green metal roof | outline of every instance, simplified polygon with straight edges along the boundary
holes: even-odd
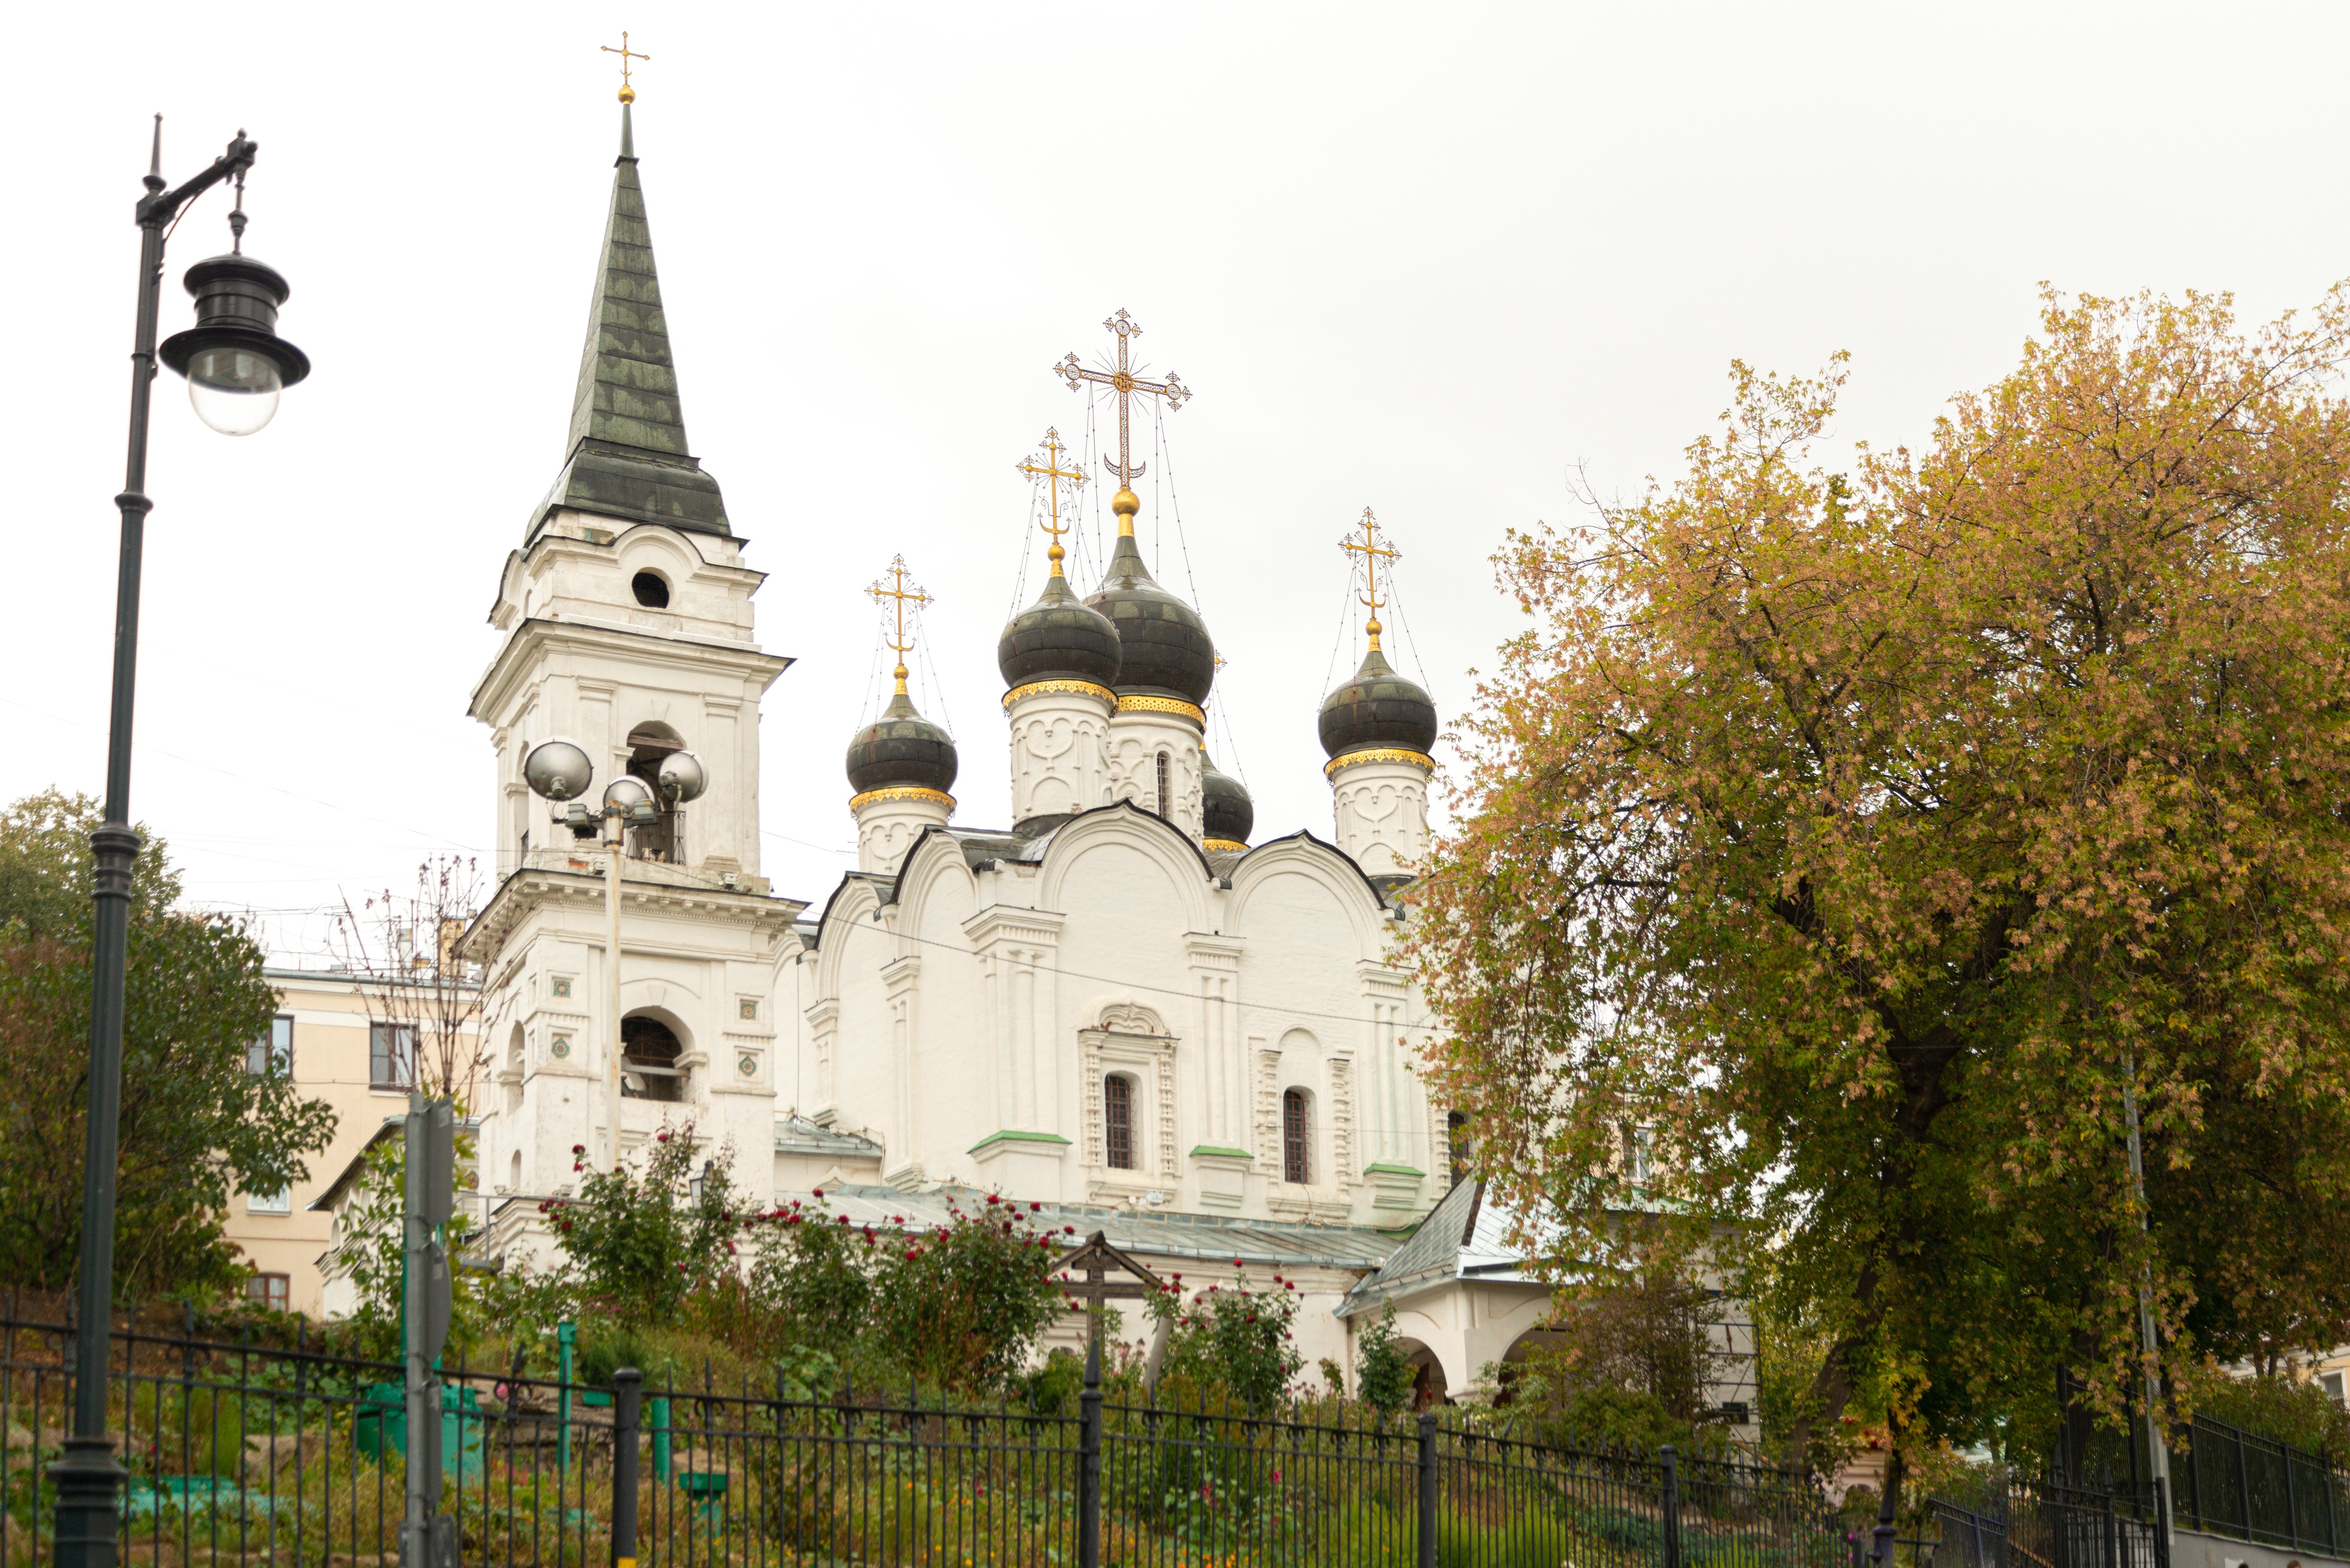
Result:
[[[566,466],[526,529],[526,544],[554,508],[568,508],[614,518],[726,535],[730,531],[718,483],[690,453],[633,144],[630,108],[623,104],[621,144],[568,434]]]

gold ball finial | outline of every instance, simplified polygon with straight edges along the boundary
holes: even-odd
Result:
[[[1060,566],[1066,556],[1065,548],[1056,542],[1048,548],[1048,558],[1056,569]]]
[[[1122,484],[1113,498],[1112,504],[1113,512],[1122,517],[1132,517],[1139,511],[1139,497],[1128,486]]]
[[[618,91],[619,101],[625,105],[632,104],[636,97],[632,88],[625,85]]]

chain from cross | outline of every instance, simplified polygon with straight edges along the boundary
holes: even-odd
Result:
[[[1115,463],[1104,463],[1127,486],[1142,474],[1146,465],[1132,462],[1130,455],[1130,401],[1136,392],[1164,398],[1170,410],[1178,409],[1192,395],[1171,371],[1163,381],[1142,380],[1130,357],[1131,340],[1142,333],[1123,307],[1103,324],[1118,339],[1116,366],[1097,370],[1081,365],[1074,350],[1053,368],[1076,391],[1086,380],[1110,387],[1118,401],[1118,458]]]
[[[1391,562],[1399,557],[1399,551],[1392,545],[1381,545],[1378,540],[1378,525],[1373,510],[1367,506],[1357,525],[1363,535],[1358,541],[1352,534],[1339,541],[1342,551],[1363,556],[1367,576],[1367,591],[1360,599],[1372,612],[1366,628],[1371,651],[1379,651],[1382,628],[1377,614],[1383,602],[1378,597],[1377,579],[1378,563],[1382,558]]]
[[[1046,460],[1040,467],[1032,456],[1016,466],[1016,471],[1047,480],[1050,503],[1049,521],[1040,525],[1053,539],[1048,553],[1053,576],[1061,576],[1066,553],[1060,540],[1069,527],[1058,522],[1058,501],[1061,481],[1071,481],[1077,489],[1088,481],[1081,467],[1062,470],[1057,466],[1060,456],[1067,450],[1058,440],[1056,428],[1049,428],[1042,443]]]
[[[625,104],[632,103],[635,96],[630,82],[630,61],[635,60],[650,61],[650,55],[633,51],[629,47],[629,33],[624,29],[622,46],[617,48],[609,46],[599,46],[601,52],[616,53],[622,57],[623,85],[619,94],[619,101]]]
[[[885,598],[893,600],[894,636],[883,639],[899,656],[894,673],[897,693],[906,694],[909,670],[904,659],[914,644],[907,635],[905,620],[907,604],[911,603],[919,609],[936,600],[918,585],[908,587],[909,572],[901,554],[892,559],[888,580],[878,578],[866,590],[878,605]]]

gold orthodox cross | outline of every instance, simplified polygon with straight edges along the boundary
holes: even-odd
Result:
[[[905,618],[907,606],[910,601],[918,609],[935,600],[917,585],[910,587],[906,565],[901,555],[893,558],[889,580],[878,579],[866,590],[878,605],[884,597],[894,600],[894,636],[884,640],[899,656],[894,672],[897,694],[906,694],[909,670],[904,659],[914,644],[906,632]]]
[[[1372,612],[1366,628],[1371,651],[1379,651],[1382,627],[1376,616],[1383,602],[1378,595],[1377,576],[1378,563],[1382,558],[1391,562],[1399,556],[1399,551],[1391,545],[1382,545],[1378,539],[1378,524],[1372,510],[1367,506],[1358,525],[1363,536],[1358,540],[1351,535],[1340,541],[1341,550],[1364,556],[1367,591],[1360,599]]]
[[[1074,350],[1053,368],[1076,390],[1085,380],[1111,387],[1117,400],[1118,430],[1118,461],[1104,464],[1128,487],[1147,466],[1130,462],[1129,403],[1137,392],[1166,398],[1169,408],[1175,409],[1192,395],[1172,371],[1159,383],[1142,379],[1130,359],[1130,343],[1142,331],[1123,308],[1103,324],[1118,339],[1116,367],[1097,370],[1081,366]]]
[[[618,48],[608,46],[599,47],[602,52],[615,53],[622,57],[623,86],[619,90],[619,100],[625,104],[632,103],[635,96],[629,81],[630,61],[639,59],[650,61],[650,55],[632,51],[629,47],[629,34],[624,29],[622,45]]]
[[[1042,525],[1053,540],[1048,551],[1052,575],[1063,576],[1063,562],[1066,553],[1059,540],[1068,526],[1059,524],[1057,508],[1060,481],[1070,480],[1079,488],[1087,481],[1081,469],[1060,470],[1057,465],[1058,458],[1066,450],[1058,441],[1056,429],[1049,428],[1043,444],[1046,458],[1045,465],[1038,466],[1032,457],[1016,466],[1017,471],[1035,476],[1047,477],[1050,499],[1050,520]]]

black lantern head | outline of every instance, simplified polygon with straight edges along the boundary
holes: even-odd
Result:
[[[275,332],[277,309],[290,295],[290,286],[274,268],[240,253],[200,260],[185,274],[184,286],[195,300],[197,326],[169,337],[158,349],[163,362],[188,379],[192,403],[207,424],[224,433],[241,435],[259,431],[274,417],[281,389],[305,379],[311,369],[307,355]]]

